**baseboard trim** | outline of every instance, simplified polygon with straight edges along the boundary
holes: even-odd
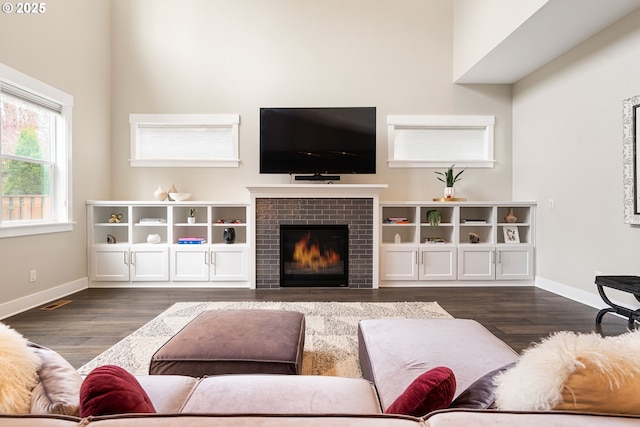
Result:
[[[608,307],[597,293],[593,293],[575,288],[567,285],[537,276],[535,282],[536,287],[540,288],[583,304],[595,308],[600,309]],[[610,300],[619,305],[625,305],[625,303],[619,302],[614,299]],[[596,288],[594,284],[594,291]]]
[[[70,282],[14,300],[0,304],[0,320],[45,304],[57,299],[88,288],[88,278],[86,277]]]

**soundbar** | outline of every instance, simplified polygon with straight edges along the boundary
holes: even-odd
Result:
[[[340,176],[338,175],[324,175],[317,173],[313,175],[296,175],[295,178],[296,181],[336,181],[340,180]]]

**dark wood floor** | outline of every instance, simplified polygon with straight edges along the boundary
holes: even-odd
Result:
[[[476,319],[518,352],[541,338],[561,329],[587,333],[595,330],[595,317],[598,310],[534,287],[449,287],[445,288],[386,288],[377,290],[331,289],[232,290],[228,289],[88,289],[65,298],[73,302],[51,311],[44,311],[37,308],[3,320],[4,323],[14,328],[32,341],[56,350],[74,366],[78,368],[153,318],[176,302],[197,301],[240,301],[249,300],[282,301],[436,301],[454,317]],[[602,330],[603,335],[616,335],[626,332],[627,324],[623,318],[608,314],[603,319]]]

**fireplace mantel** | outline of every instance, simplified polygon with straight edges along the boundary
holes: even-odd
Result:
[[[311,198],[322,197],[351,197],[355,198],[362,197],[370,197],[377,198],[381,190],[388,188],[388,184],[283,184],[279,185],[259,185],[246,187],[253,198],[303,198],[307,197]]]
[[[369,199],[369,216],[365,220],[367,225],[369,240],[372,244],[366,250],[370,271],[370,275],[367,280],[370,287],[378,289],[379,234],[376,225],[380,223],[379,198],[380,191],[387,188],[388,184],[284,184],[280,185],[259,185],[246,187],[252,197],[249,205],[250,227],[250,235],[255,249],[250,251],[249,258],[249,264],[252,287],[255,287],[258,280],[256,269],[256,262],[259,262],[261,271],[271,268],[272,259],[256,259],[257,255],[261,256],[272,249],[261,249],[266,246],[264,236],[256,234],[256,226],[259,221],[264,221],[263,215],[256,216],[258,202],[262,203],[264,199],[333,199],[334,201],[344,199],[347,205],[351,203],[350,199]],[[288,215],[280,212],[278,221],[289,221]],[[291,219],[300,213],[294,209]],[[263,267],[267,262],[270,267]],[[259,273],[261,279],[264,273]],[[261,242],[259,245],[256,239]],[[314,201],[312,204],[317,205]]]

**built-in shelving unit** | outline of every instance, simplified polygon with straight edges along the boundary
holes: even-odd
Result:
[[[503,282],[530,283],[533,279],[535,202],[381,202],[380,248],[380,286],[423,286],[456,281],[465,284],[485,284],[489,281]],[[436,226],[431,225],[428,219],[428,212],[434,210],[440,212],[440,223]],[[506,218],[510,209],[517,218],[515,223],[507,222]]]
[[[247,204],[231,202],[142,202],[88,201],[87,205],[88,225],[88,244],[90,271],[90,287],[140,286],[249,287],[249,220]],[[191,224],[187,218],[189,209],[196,209],[195,221]],[[233,242],[225,241],[226,229],[233,229]]]
[[[369,197],[373,199],[373,287],[467,285],[532,284],[534,277],[536,203],[532,202],[448,202],[420,201],[379,202],[377,193],[382,186],[318,186],[292,185],[250,188],[251,202],[209,202],[201,201],[167,202],[90,201],[87,205],[89,277],[90,287],[235,287],[254,288],[256,280],[255,203],[258,198],[309,197],[312,189],[315,197],[329,196]],[[436,227],[429,222],[429,211],[437,211],[441,219]],[[188,211],[196,209],[195,219],[188,221]],[[224,240],[230,233],[234,235],[233,243]],[[511,212],[517,218],[514,222],[506,217]],[[198,241],[185,244],[184,240]]]

